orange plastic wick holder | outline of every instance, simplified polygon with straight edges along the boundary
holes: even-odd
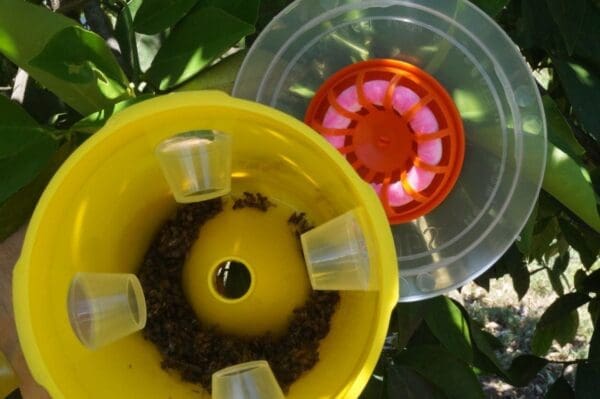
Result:
[[[454,102],[442,86],[430,75],[412,64],[392,59],[376,59],[353,64],[335,73],[318,90],[311,102],[305,116],[305,123],[324,136],[345,136],[344,144],[339,150],[366,182],[382,184],[379,196],[391,224],[409,222],[432,211],[445,199],[455,185],[461,170],[464,158],[465,145],[463,124]],[[423,134],[415,133],[409,124],[411,120],[422,107],[429,107],[439,124],[439,130],[433,133]],[[417,146],[421,141],[442,139],[442,158],[437,165],[427,164],[417,156]],[[415,92],[421,99],[401,115],[392,107],[394,92],[398,86],[403,86]],[[413,166],[435,173],[434,180],[422,191],[416,191],[408,182],[407,173]],[[389,82],[382,105],[377,105],[368,100],[364,88],[364,83],[373,80],[385,80]],[[400,207],[392,206],[388,199],[388,188],[396,182],[401,182],[403,189],[414,200]],[[340,93],[354,85],[357,91],[357,99],[362,109],[357,112],[350,111],[338,103]],[[342,116],[351,120],[350,126],[343,129],[327,128],[323,126],[324,116],[330,107]]]

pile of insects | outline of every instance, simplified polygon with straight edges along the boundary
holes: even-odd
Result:
[[[240,363],[256,360],[267,360],[284,392],[304,372],[311,369],[319,360],[319,343],[329,332],[331,319],[340,300],[339,293],[335,291],[312,291],[305,303],[293,311],[286,331],[281,335],[275,336],[268,332],[260,336],[236,336],[219,331],[218,326],[206,325],[199,320],[187,299],[182,284],[182,273],[186,258],[203,225],[223,210],[224,202],[221,198],[180,206],[173,217],[161,226],[146,253],[138,273],[145,294],[147,307],[147,324],[143,332],[145,338],[156,345],[163,357],[162,368],[178,370],[184,380],[200,384],[210,393],[212,374],[220,369]],[[265,213],[275,205],[265,196],[259,193],[245,192],[242,197],[234,200],[232,209],[252,208]],[[312,228],[304,213],[293,213],[289,219],[291,234],[299,235]]]

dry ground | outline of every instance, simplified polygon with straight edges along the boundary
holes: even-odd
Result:
[[[459,292],[455,291],[450,296],[464,304],[471,316],[483,324],[486,330],[495,335],[505,346],[505,351],[497,353],[504,365],[508,366],[513,358],[521,354],[530,353],[530,344],[537,322],[547,307],[557,298],[544,271],[532,274],[530,289],[520,302],[513,288],[511,278],[507,275],[500,279],[491,280],[489,292],[471,282]],[[563,364],[550,364],[540,372],[528,387],[515,388],[496,378],[485,377],[481,379],[487,397],[507,399],[530,399],[543,397],[547,389],[560,375],[563,368]],[[586,357],[593,326],[586,306],[579,308],[580,325],[574,342],[562,346],[554,342],[546,357],[558,361],[568,361]],[[581,266],[578,256],[573,252],[571,262],[565,274],[565,293],[573,288],[573,275]],[[571,365],[564,370],[568,380],[573,384],[574,380],[575,366]],[[533,271],[539,268],[535,263],[528,267]],[[593,268],[599,267],[598,262]]]

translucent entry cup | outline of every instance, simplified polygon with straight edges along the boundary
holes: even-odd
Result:
[[[284,395],[273,374],[267,361],[254,361],[240,364],[220,370],[212,375],[212,399],[284,399]]]
[[[375,287],[370,287],[370,261],[366,241],[360,224],[357,210],[352,210],[329,221],[301,235],[301,242],[309,276],[314,290],[368,290]]]
[[[160,143],[155,150],[165,177],[172,191],[176,201],[182,203],[187,203],[203,201],[218,197],[229,193],[231,185],[231,137],[224,133],[213,131],[191,131],[174,136]]]
[[[136,276],[132,274],[108,273],[93,273],[81,272],[76,274],[71,283],[68,298],[68,308],[70,321],[73,329],[80,341],[88,348],[95,349],[106,345],[142,329],[146,323],[146,307],[145,300],[141,285]]]

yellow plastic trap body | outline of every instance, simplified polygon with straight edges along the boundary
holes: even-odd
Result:
[[[324,139],[302,123],[278,111],[251,102],[235,99],[218,92],[190,92],[167,95],[135,105],[114,117],[69,158],[50,183],[38,205],[28,229],[22,254],[14,273],[14,305],[20,341],[34,377],[55,399],[114,398],[210,398],[199,386],[181,381],[178,373],[162,371],[159,351],[138,333],[93,352],[80,345],[69,324],[66,305],[69,282],[77,271],[114,272],[136,272],[155,232],[176,207],[152,150],[160,141],[176,133],[197,129],[215,129],[230,133],[233,140],[232,196],[248,190],[265,194],[279,205],[265,214],[251,209],[232,211],[230,198],[225,211],[202,227],[200,238],[192,249],[184,270],[184,288],[200,318],[231,333],[256,334],[283,329],[293,308],[303,303],[310,287],[298,245],[285,223],[292,211],[304,211],[318,224],[356,207],[365,209],[363,222],[379,290],[366,292],[342,292],[340,305],[332,320],[331,332],[320,344],[320,362],[291,386],[288,398],[354,398],[359,396],[375,366],[385,338],[389,317],[398,297],[397,260],[387,218],[373,190],[354,172],[349,164]],[[225,258],[244,261],[253,277],[249,293],[235,301],[221,298],[211,285],[214,270]]]

